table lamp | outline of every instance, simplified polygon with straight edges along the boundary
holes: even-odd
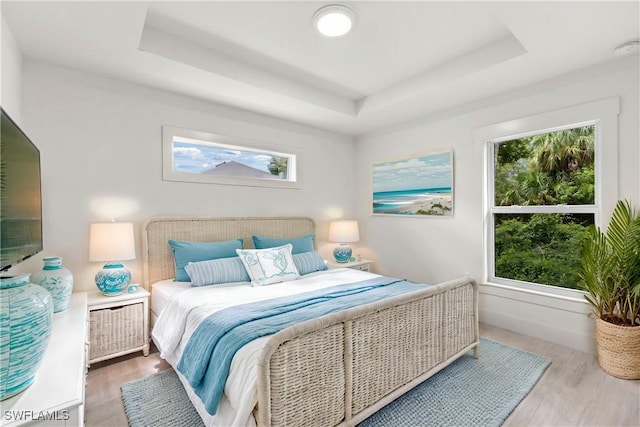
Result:
[[[328,241],[333,242],[341,243],[333,251],[334,257],[338,263],[345,263],[350,261],[352,253],[352,248],[347,244],[349,243],[359,241],[359,235],[358,224],[356,220],[339,220],[330,222]]]
[[[97,273],[95,277],[96,285],[103,294],[109,296],[116,296],[122,294],[131,281],[131,273],[120,261],[135,259],[135,251],[133,223],[122,223],[112,222],[110,223],[94,223],[90,225],[90,238],[89,261],[107,261],[102,270]]]

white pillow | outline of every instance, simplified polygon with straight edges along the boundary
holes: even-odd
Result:
[[[282,246],[265,249],[237,249],[236,251],[246,270],[250,277],[253,286],[259,286],[282,282],[286,281],[295,280],[300,277],[293,260],[291,252],[292,248],[292,244],[287,244]]]

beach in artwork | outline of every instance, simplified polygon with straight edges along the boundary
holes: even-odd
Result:
[[[453,216],[453,152],[448,150],[395,161],[372,163],[372,214],[410,215],[417,216]]]
[[[450,188],[438,188],[434,189],[426,189],[399,191],[379,192],[373,193],[373,214],[394,214],[417,215],[441,215],[448,216],[452,215],[452,197]]]

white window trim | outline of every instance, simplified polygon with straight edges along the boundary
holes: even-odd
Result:
[[[539,114],[525,117],[476,129],[473,134],[474,144],[481,146],[484,153],[483,177],[484,253],[484,283],[495,284],[505,287],[524,290],[567,298],[574,298],[584,295],[583,291],[495,277],[491,274],[494,270],[494,249],[493,214],[511,210],[493,206],[495,202],[490,198],[493,194],[493,158],[489,156],[493,151],[492,145],[496,142],[506,141],[537,134],[578,127],[582,125],[596,124],[595,164],[596,184],[596,199],[593,207],[563,205],[552,207],[539,206],[522,208],[522,213],[551,212],[582,213],[594,213],[596,226],[607,227],[609,217],[604,218],[603,213],[609,215],[618,200],[618,117],[620,110],[620,97],[615,97]]]
[[[300,189],[298,156],[291,147],[286,147],[275,144],[268,144],[251,140],[167,126],[162,126],[163,154],[163,180],[170,181],[200,183],[264,187],[277,188]],[[266,179],[219,175],[210,175],[178,172],[174,171],[173,143],[175,137],[184,140],[191,140],[195,143],[212,143],[218,146],[222,146],[249,151],[258,151],[289,158],[289,179]]]

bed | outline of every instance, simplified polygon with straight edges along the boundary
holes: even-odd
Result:
[[[253,425],[264,426],[355,425],[471,350],[478,356],[478,285],[468,276],[431,286],[422,285],[419,290],[310,319],[249,343],[234,356],[231,369],[217,413],[211,416],[183,375],[178,373],[188,395],[206,425]],[[152,335],[163,356],[175,368],[197,321],[211,308],[216,310],[242,296],[261,299],[260,293],[296,293],[300,289],[318,289],[337,283],[348,283],[381,277],[373,273],[344,269],[313,273],[292,282],[248,289],[248,283],[234,283],[220,287],[191,288],[188,284],[173,281],[175,269],[172,253],[166,241],[173,239],[203,242],[220,241],[243,237],[246,247],[252,247],[252,235],[289,238],[315,233],[315,223],[310,218],[152,218],[143,225],[143,284],[152,294],[151,310],[154,323],[163,317],[174,321],[158,322]]]

